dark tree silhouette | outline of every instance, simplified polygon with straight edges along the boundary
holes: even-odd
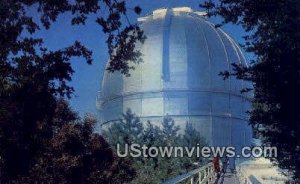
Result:
[[[66,0],[0,0],[0,7],[0,182],[7,183],[13,182],[20,183],[31,183],[35,180],[42,181],[69,183],[73,181],[71,177],[66,175],[73,174],[79,183],[86,183],[92,173],[106,171],[99,176],[103,184],[111,173],[111,168],[116,163],[110,151],[104,151],[108,147],[101,137],[92,134],[87,124],[72,124],[77,118],[71,110],[66,108],[62,111],[57,112],[57,108],[60,104],[57,97],[70,97],[74,90],[68,84],[74,71],[71,66],[72,57],[83,57],[89,65],[92,61],[92,52],[78,41],[68,47],[53,51],[48,50],[43,43],[43,38],[38,38],[33,34],[38,30],[44,28],[48,30],[60,14],[70,12],[73,16],[71,20],[72,25],[83,24],[90,14],[94,14],[98,18],[95,20],[107,35],[107,43],[111,60],[109,68],[110,71],[120,70],[124,74],[128,74],[129,70],[128,61],[138,62],[140,53],[135,50],[135,43],[146,39],[138,26],[134,24],[122,25],[121,20],[126,17],[127,12],[125,2],[116,0],[76,0],[72,1]],[[32,18],[27,11],[36,8],[38,20]],[[109,10],[107,16],[99,14],[100,8]],[[73,146],[79,146],[82,153],[73,153]],[[80,176],[75,173],[80,170],[86,170]],[[139,14],[141,9],[135,6],[134,11]],[[107,167],[100,166],[99,162],[105,162]],[[44,178],[40,179],[39,173],[46,174]],[[37,169],[45,169],[37,173]],[[75,144],[69,148],[68,144]],[[58,117],[57,113],[64,114]],[[103,157],[95,158],[102,154]],[[64,162],[60,167],[59,162]],[[55,142],[58,138],[61,142]],[[92,163],[89,167],[87,163]]]
[[[65,101],[58,101],[53,121],[55,124],[53,128],[55,130],[51,139],[46,140],[45,151],[38,157],[36,157],[35,165],[31,168],[28,176],[18,178],[18,181],[22,181],[22,183],[95,183],[126,183],[132,180],[136,176],[135,171],[128,160],[118,158],[109,145],[99,134],[95,133],[93,128],[97,121],[92,116],[88,115],[82,121],[77,118],[75,114],[70,113],[71,111]]]
[[[224,18],[220,26],[230,22],[234,24],[241,25],[247,33],[244,47],[247,52],[251,52],[255,54],[255,59],[252,60],[250,67],[234,65],[234,73],[224,72],[220,74],[226,77],[233,75],[240,79],[248,80],[253,82],[253,87],[254,96],[250,113],[250,122],[253,126],[256,133],[262,140],[264,145],[277,146],[278,152],[278,157],[273,159],[274,163],[278,164],[280,168],[288,170],[292,177],[293,182],[300,183],[300,123],[299,118],[300,90],[299,86],[300,82],[300,33],[300,0],[260,0],[256,1],[250,0],[221,0],[217,2],[210,0],[201,5],[208,10],[210,16],[220,16]],[[243,91],[248,91],[248,88]]]

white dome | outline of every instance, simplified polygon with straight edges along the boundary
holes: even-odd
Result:
[[[142,53],[143,63],[134,66],[136,70],[132,70],[129,77],[122,76],[120,73],[110,73],[106,70],[103,78],[102,89],[98,103],[101,114],[102,121],[104,122],[116,120],[121,114],[129,108],[144,120],[161,121],[163,116],[168,115],[172,117],[179,125],[184,126],[186,121],[192,122],[204,137],[206,137],[210,143],[219,144],[235,144],[231,137],[233,134],[227,132],[232,131],[240,138],[244,137],[241,141],[245,141],[245,134],[247,139],[251,136],[251,132],[247,125],[247,117],[245,112],[249,107],[247,97],[241,94],[240,90],[245,87],[245,82],[237,80],[233,77],[228,80],[223,80],[219,73],[225,70],[231,70],[231,63],[239,63],[246,65],[245,59],[236,43],[222,30],[214,27],[214,25],[207,20],[204,12],[193,12],[190,8],[184,7],[179,8],[167,9],[161,9],[155,10],[150,16],[139,18],[141,26],[147,37],[146,42],[138,47]],[[222,130],[226,133],[217,133]]]

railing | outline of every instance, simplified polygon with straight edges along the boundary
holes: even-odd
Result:
[[[213,170],[212,163],[208,163],[208,164],[204,166],[197,169],[191,171],[185,174],[180,175],[163,183],[164,184],[175,184],[179,183],[202,184],[208,184],[213,183],[214,179],[214,174]]]

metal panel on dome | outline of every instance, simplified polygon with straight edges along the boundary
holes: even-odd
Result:
[[[209,90],[211,86],[211,74],[210,57],[206,38],[203,31],[202,25],[198,23],[204,21],[200,19],[191,18],[186,20],[184,25],[187,38],[188,52],[187,56],[188,56],[187,60],[188,64],[188,76],[189,74],[188,83],[190,89],[194,89]]]
[[[207,115],[208,116],[194,116],[190,117],[190,123],[192,123],[195,128],[199,131],[200,136],[206,138],[207,143],[211,145],[213,144],[213,136],[212,117]]]
[[[190,92],[188,97],[189,99],[189,114],[192,115],[207,115],[211,114],[211,93],[207,92]]]
[[[212,140],[214,145],[225,146],[231,145],[232,144],[231,133],[231,118],[221,117],[213,117],[212,120],[212,128],[213,132],[212,134],[213,140]]]
[[[177,115],[188,115],[188,101],[186,97],[186,96],[182,97],[165,97],[164,100],[164,108],[165,114],[163,115],[170,115],[168,114]],[[178,108],[179,107],[181,108]]]
[[[146,98],[142,99],[142,116],[162,116],[164,115],[163,110],[164,105],[163,104],[163,98],[161,97],[159,98]]]

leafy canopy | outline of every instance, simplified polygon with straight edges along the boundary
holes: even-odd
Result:
[[[88,64],[92,64],[92,52],[78,41],[68,47],[50,51],[43,43],[43,38],[37,38],[35,34],[39,29],[49,29],[61,14],[68,13],[72,14],[71,25],[85,24],[86,19],[97,16],[96,21],[107,36],[107,43],[111,60],[109,67],[110,71],[120,70],[124,74],[128,74],[130,67],[127,65],[129,61],[138,62],[139,52],[135,50],[135,43],[145,39],[142,30],[135,24],[121,24],[121,20],[127,17],[127,10],[125,1],[109,0],[10,0],[0,0],[0,7],[0,182],[9,183],[31,183],[40,181],[45,183],[69,183],[73,181],[69,174],[74,174],[74,179],[80,177],[78,181],[86,183],[90,178],[102,177],[100,181],[104,182],[113,171],[116,163],[111,151],[105,151],[107,145],[101,138],[91,132],[91,126],[86,124],[86,120],[80,122],[69,107],[57,110],[61,105],[59,97],[70,97],[74,89],[68,83],[72,78],[73,71],[71,63],[73,57],[82,57]],[[32,17],[28,11],[33,9],[37,11],[36,17]],[[108,13],[104,15],[100,14],[100,9],[107,9]],[[137,6],[134,11],[139,14],[142,10]],[[92,176],[94,172],[107,172],[98,175]],[[74,147],[83,152],[81,153],[74,152]],[[86,170],[79,175],[75,174],[82,170]],[[100,162],[104,162],[106,167],[101,166]],[[132,174],[129,168],[129,179]],[[83,125],[78,125],[77,120]],[[68,142],[59,142],[64,140]],[[92,14],[96,16],[88,16]]]

